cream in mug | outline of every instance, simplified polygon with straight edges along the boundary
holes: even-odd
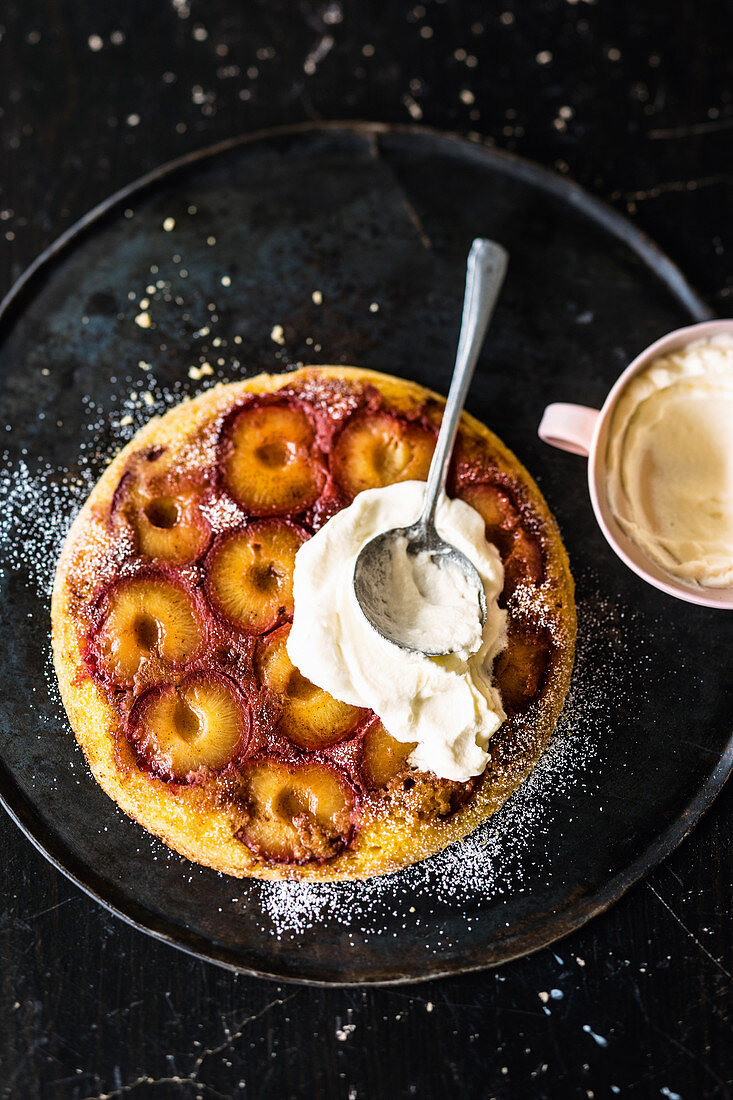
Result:
[[[667,572],[684,581],[710,587],[733,587],[733,335],[722,334],[693,343],[658,358],[632,378],[618,398],[610,425],[607,458],[607,488],[609,502],[616,519],[629,538]]]

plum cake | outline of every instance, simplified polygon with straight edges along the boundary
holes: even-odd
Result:
[[[411,766],[411,746],[391,738],[374,713],[339,701],[307,680],[291,662],[286,645],[293,614],[293,566],[299,546],[364,489],[426,478],[444,405],[442,398],[414,383],[355,368],[321,367],[219,386],[147,423],[109,465],[69,531],[57,569],[52,602],[53,651],[59,683],[69,719],[96,780],[126,813],[186,858],[238,877],[332,879],[373,877],[411,864],[466,836],[499,807],[534,766],[554,729],[568,689],[576,640],[573,582],[556,524],[532,478],[494,434],[464,413],[449,478],[449,493],[469,503],[485,521],[485,537],[496,546],[503,561],[507,640],[492,669],[507,718],[490,740],[490,762],[482,775],[461,784]]]

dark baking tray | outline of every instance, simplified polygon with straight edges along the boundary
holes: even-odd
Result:
[[[731,647],[733,615],[679,603],[644,585],[610,553],[591,515],[582,460],[543,447],[535,433],[544,404],[562,398],[599,406],[618,373],[639,350],[666,330],[710,315],[674,265],[628,222],[565,179],[488,147],[420,129],[361,124],[301,127],[241,138],[167,166],[114,196],[57,241],[18,282],[0,312],[0,401],[5,449],[0,496],[4,652],[0,724],[0,794],[7,810],[39,850],[89,894],[132,924],[180,948],[243,972],[311,982],[401,982],[492,966],[552,942],[609,905],[678,843],[718,793],[733,764]],[[366,885],[282,887],[226,879],[177,857],[122,815],[93,781],[73,740],[49,670],[48,589],[59,540],[74,509],[119,442],[158,407],[214,381],[305,363],[352,363],[401,375],[446,392],[457,334],[466,250],[476,234],[500,239],[512,254],[509,275],[470,395],[468,409],[494,428],[535,474],[560,523],[578,585],[580,648],[570,701],[555,743],[528,783],[473,839],[420,866]],[[135,324],[141,295],[159,280],[172,283],[153,295],[152,329]],[[216,372],[194,382],[188,372],[205,360]],[[284,345],[270,338],[276,324],[284,326]]]

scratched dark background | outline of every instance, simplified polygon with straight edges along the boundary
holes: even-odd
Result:
[[[421,123],[480,137],[568,174],[632,218],[658,241],[720,315],[733,313],[733,5],[727,0],[606,0],[392,1],[134,0],[103,5],[89,0],[6,0],[0,6],[0,294],[47,244],[104,196],[166,160],[233,134],[301,120],[349,118]],[[209,1097],[437,1097],[451,1091],[462,1097],[661,1097],[677,1100],[733,1094],[733,1037],[731,911],[733,876],[730,787],[677,852],[603,916],[551,949],[492,973],[391,990],[318,990],[235,977],[151,940],[110,916],[50,867],[3,814],[0,818],[0,1098]]]

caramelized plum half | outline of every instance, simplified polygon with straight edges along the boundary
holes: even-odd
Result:
[[[206,561],[206,591],[211,602],[226,619],[243,632],[253,634],[263,633],[293,613],[292,585],[295,554],[308,535],[301,528],[282,520],[261,520],[241,530],[224,535],[215,541]]]
[[[365,784],[371,789],[384,788],[403,768],[409,755],[416,746],[416,743],[405,743],[398,741],[387,732],[380,721],[375,721],[366,732],[362,744],[362,772]]]
[[[504,592],[507,599],[518,586],[523,584],[534,586],[541,584],[544,578],[544,557],[540,541],[525,526],[520,524],[515,530],[513,543],[511,551],[504,562],[505,574]]]
[[[250,729],[249,712],[239,690],[228,677],[213,671],[196,671],[185,676],[179,685],[165,684],[148,689],[135,702],[127,722],[127,735],[148,771],[166,781],[193,783],[200,772],[218,773],[241,759],[246,750]]]
[[[315,749],[328,747],[343,739],[354,730],[365,712],[361,709],[336,700],[329,694],[306,679],[291,662],[285,647],[291,626],[288,622],[265,638],[258,660],[258,669],[262,680],[280,699],[282,710],[279,726],[282,732],[295,744],[305,749]]]
[[[122,519],[128,523],[134,534],[137,553],[144,558],[173,565],[181,565],[194,561],[205,552],[211,537],[210,524],[199,508],[200,495],[197,486],[183,475],[148,473],[145,463],[137,463],[136,468],[124,474],[114,494],[111,513],[113,523],[117,523]]]
[[[327,861],[337,855],[349,842],[353,829],[355,806],[354,790],[346,777],[338,769],[322,763],[290,764],[267,757],[247,766],[243,771],[243,797],[246,821],[237,834],[240,840],[257,855],[266,860],[298,864]]]
[[[182,665],[200,650],[205,640],[206,632],[196,598],[183,582],[164,571],[148,570],[143,573],[113,581],[100,600],[101,619],[90,641],[96,664],[104,678],[122,686],[128,686],[144,673],[149,677],[162,678],[157,674]]]
[[[338,436],[331,457],[331,467],[334,477],[347,492],[354,496],[363,490],[408,480],[426,480],[436,440],[435,432],[422,424],[383,411],[359,414],[349,421]]]
[[[220,441],[221,469],[224,486],[235,501],[250,514],[258,516],[295,515],[312,505],[321,493],[326,475],[318,457],[313,428],[303,408],[295,402],[281,401],[275,403],[254,402],[235,412],[225,423]]]
[[[544,575],[543,553],[539,539],[532,534],[524,523],[508,492],[489,482],[481,482],[464,486],[459,493],[460,498],[473,507],[483,517],[486,527],[486,538],[496,546],[501,556],[505,571],[504,595],[508,598],[517,586],[522,583],[534,585],[540,584]]]
[[[510,623],[506,648],[497,657],[494,669],[494,679],[500,691],[504,708],[509,717],[523,712],[536,697],[544,684],[549,663],[552,642],[547,628],[535,630]]]

